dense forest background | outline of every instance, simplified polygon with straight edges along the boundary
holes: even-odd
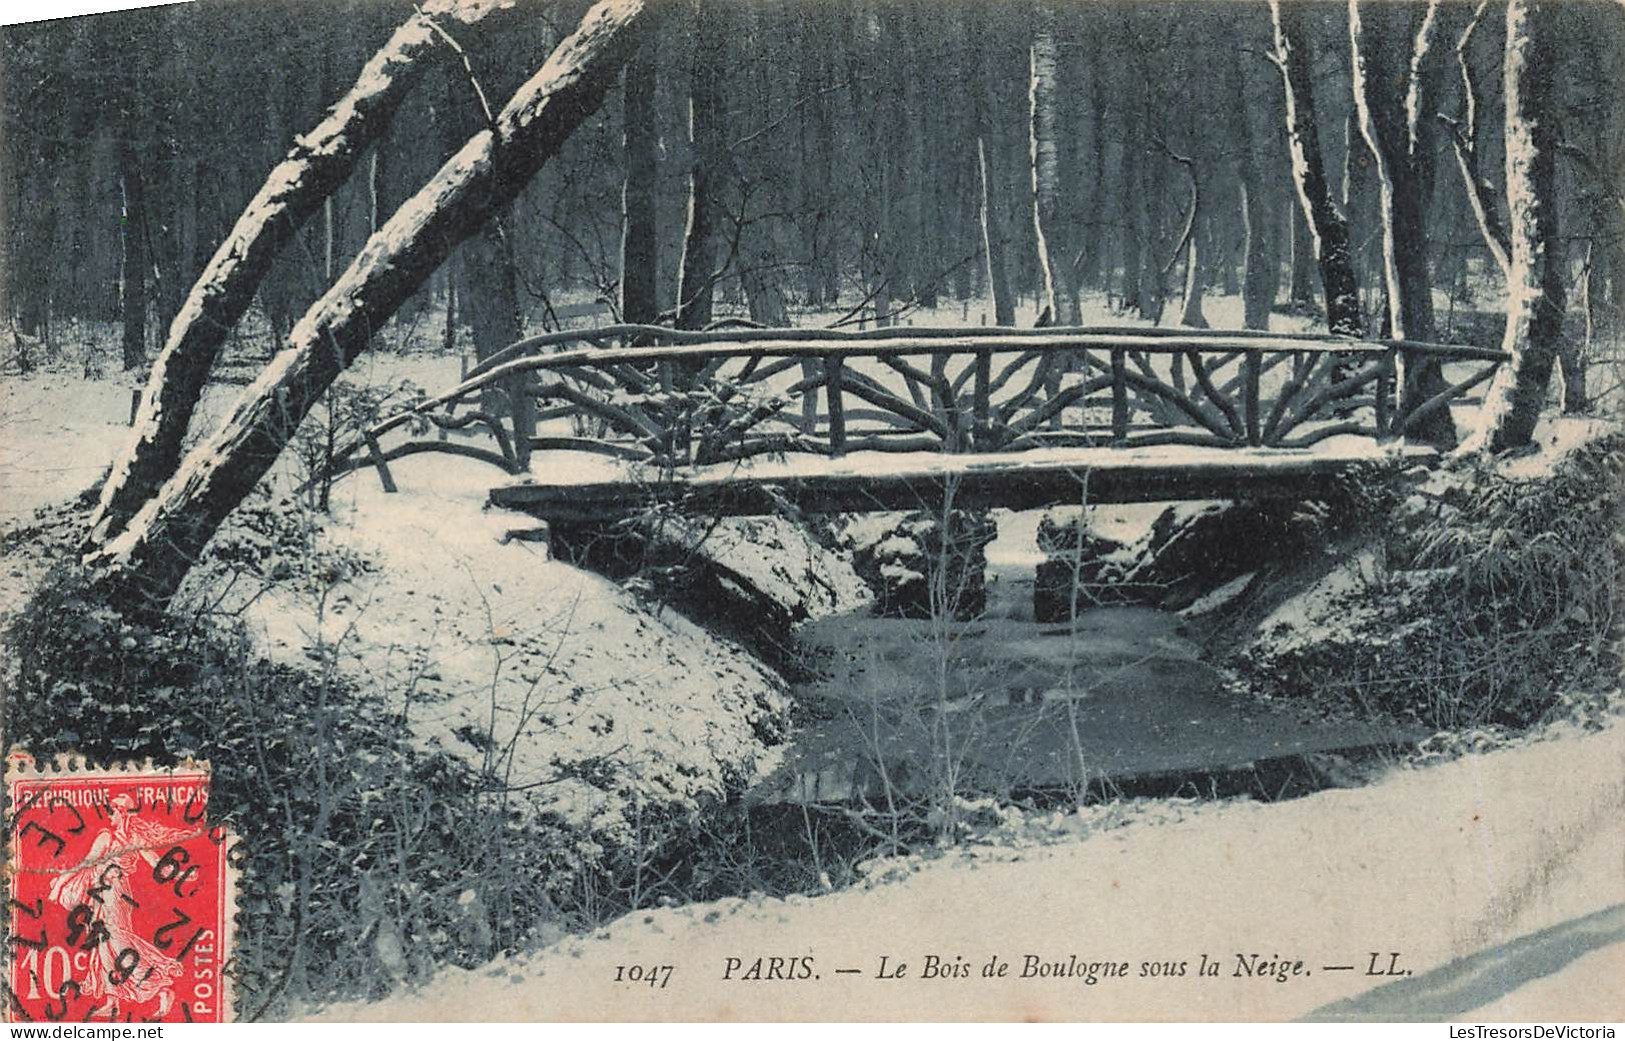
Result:
[[[907,320],[912,310],[954,304],[970,323],[1011,324],[1015,299],[1040,297],[1052,277],[1059,322],[1079,320],[1079,294],[1106,293],[1109,306],[1155,320],[1206,321],[1201,294],[1246,294],[1249,325],[1274,308],[1316,309],[1319,286],[1311,237],[1295,196],[1269,7],[1259,3],[1078,4],[734,1],[657,25],[630,70],[636,85],[587,121],[505,217],[498,250],[476,238],[424,288],[400,321],[443,340],[499,286],[518,311],[522,329],[622,316],[623,183],[633,163],[652,165],[652,197],[627,201],[642,242],[655,252],[652,307],[672,316],[695,166],[706,168],[715,308],[779,325],[812,308],[820,323]],[[0,295],[24,365],[87,323],[125,322],[106,364],[141,369],[202,268],[267,171],[351,84],[353,75],[411,7],[383,0],[200,3],[5,28]],[[319,218],[307,224],[260,290],[258,311],[278,339],[390,214],[543,59],[585,5],[525,5],[464,33]],[[1476,321],[1500,283],[1454,156],[1465,122],[1474,125],[1464,162],[1493,187],[1501,173],[1504,18],[1466,3],[1439,5],[1421,70],[1427,108],[1419,120],[1425,252],[1438,299],[1436,328],[1406,335],[1499,342],[1501,320]],[[1611,3],[1570,0],[1551,9],[1555,51],[1542,59],[1561,103],[1557,196],[1576,313],[1589,334],[1614,325],[1625,291],[1617,170],[1625,169],[1625,113],[1615,92],[1625,72],[1625,11]],[[1348,219],[1368,329],[1383,327],[1380,178],[1356,111],[1347,4],[1303,8],[1322,156],[1333,196]],[[1423,5],[1406,5],[1407,24],[1369,24],[1375,52],[1403,74]],[[1034,216],[1035,154],[1051,184],[1044,258]]]

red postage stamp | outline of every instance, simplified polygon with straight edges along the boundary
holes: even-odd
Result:
[[[207,822],[208,766],[189,763],[179,768],[74,769],[68,760],[43,770],[24,754],[14,752],[6,761],[8,933],[5,1018],[14,1021],[224,1022],[230,1019],[230,994],[223,968],[230,953],[234,912],[232,872],[227,859],[226,831]]]

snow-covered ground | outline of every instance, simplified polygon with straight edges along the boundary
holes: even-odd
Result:
[[[339,482],[320,542],[327,548],[357,554],[373,564],[321,596],[288,582],[259,594],[256,582],[237,583],[222,608],[245,606],[243,619],[272,658],[306,664],[324,644],[341,671],[402,707],[415,740],[493,772],[516,791],[516,801],[603,841],[624,841],[639,805],[681,812],[774,764],[762,738],[777,731],[785,701],[782,681],[742,650],[674,612],[641,602],[610,581],[548,559],[545,545],[505,536],[536,527],[531,517],[484,509],[486,490],[503,475],[493,467],[451,457],[415,456],[392,465],[400,493],[386,496],[370,469]],[[91,484],[128,437],[129,387],[125,382],[45,374],[0,382],[0,483],[6,524],[24,520],[35,508],[68,497]],[[859,606],[868,590],[803,537],[776,528],[744,538],[730,528],[715,535],[717,555],[738,571],[812,616]],[[455,357],[368,355],[347,378],[372,386],[449,384],[458,376]],[[0,612],[17,607],[33,577],[14,563],[0,581]],[[222,384],[209,390],[197,428],[219,421],[240,388]],[[299,468],[285,458],[277,473],[277,486],[287,489]],[[212,599],[207,570],[187,588]],[[803,580],[811,570],[830,575],[824,587]]]
[[[1617,981],[1625,966],[1625,726],[1597,733],[1569,733],[1283,804],[1163,802],[1015,822],[969,849],[874,868],[875,884],[814,899],[747,899],[632,914],[599,933],[470,972],[455,971],[389,1003],[327,1010],[330,1018],[815,1018],[842,1017],[1274,1018],[1425,1007],[1428,1018],[1625,1018]],[[672,613],[648,608],[611,583],[546,559],[540,546],[502,537],[529,520],[481,508],[500,472],[465,460],[414,457],[393,465],[401,493],[386,496],[368,471],[342,482],[328,539],[379,564],[321,603],[307,595],[277,591],[248,609],[268,653],[298,660],[318,630],[336,647],[339,666],[406,696],[418,740],[504,771],[515,788],[554,778],[561,764],[609,760],[629,787],[616,793],[573,778],[529,790],[526,799],[602,836],[626,832],[627,797],[684,803],[720,789],[725,773],[770,767],[753,729],[780,705],[779,682],[740,651]],[[0,381],[0,523],[89,485],[128,434],[129,385],[53,374]],[[456,358],[366,355],[353,378],[385,386],[406,377],[432,392],[457,381]],[[1362,973],[1374,952],[1386,969],[1391,951],[1411,975],[1394,986],[1428,986],[1429,970],[1457,966],[1415,1006],[1416,993],[1327,1009],[1374,986]],[[724,983],[729,957],[748,967],[756,957],[813,957],[821,979],[797,982]],[[1020,980],[1025,955],[1045,961],[1127,961],[1131,978]],[[1309,974],[1286,980],[1233,977],[1238,955],[1303,959]],[[673,964],[667,989],[615,982],[616,966]],[[1526,936],[1543,957],[1456,961]],[[926,956],[969,962],[971,979],[921,979]],[[1185,977],[1149,980],[1137,975],[1144,961],[1188,962]],[[911,964],[908,979],[875,980],[880,957]],[[835,610],[858,591],[842,584],[808,601]],[[1014,526],[992,556],[1018,558],[1029,549]],[[979,970],[995,954],[1011,962],[1009,979],[984,981]],[[219,416],[238,388],[213,389],[205,414]],[[1191,976],[1203,954],[1220,963],[1220,979]],[[792,585],[766,553],[745,563]],[[1209,298],[1209,320],[1225,321],[1226,298]],[[1552,450],[1570,441],[1554,428]]]
[[[335,587],[324,599],[284,585],[254,599],[244,616],[261,647],[273,658],[301,662],[317,639],[332,649],[340,669],[400,706],[416,741],[492,771],[534,808],[599,836],[626,838],[639,801],[665,808],[693,808],[701,798],[723,796],[727,777],[750,773],[763,750],[757,727],[775,728],[774,718],[784,707],[782,682],[752,658],[673,611],[655,611],[606,579],[546,558],[546,546],[503,536],[535,526],[528,516],[482,509],[489,468],[419,455],[392,466],[401,491],[387,496],[371,472],[342,483],[323,539],[329,547],[354,551],[376,565]],[[615,778],[615,787],[590,783],[589,778]]]
[[[816,898],[730,900],[629,915],[601,932],[472,971],[449,971],[420,990],[379,1003],[327,1009],[323,1019],[825,1019],[836,1009],[840,1018],[1287,1019],[1313,1015],[1478,1020],[1615,1020],[1625,1017],[1625,993],[1617,985],[1625,958],[1625,725],[1567,735],[1425,768],[1405,769],[1368,788],[1327,791],[1282,805],[1153,803],[1010,824],[982,845],[877,867],[875,884]],[[1028,953],[1045,962],[1128,962],[1129,978],[1020,979]],[[757,957],[812,957],[817,979],[793,982],[737,982]],[[1303,962],[1303,976],[1236,977],[1238,956]],[[675,966],[667,988],[615,982],[617,966]],[[926,957],[969,964],[970,979],[924,979]],[[1187,962],[1183,978],[1141,978],[1143,962]],[[876,979],[881,958],[910,966],[907,979]],[[995,956],[1011,963],[1008,978],[985,980],[980,970]],[[1525,945],[1460,965],[1456,962],[1532,935]],[[1220,964],[1217,979],[1193,975],[1202,956]],[[734,981],[723,980],[731,959],[741,959]]]

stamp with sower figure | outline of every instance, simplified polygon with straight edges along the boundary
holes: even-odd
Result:
[[[231,1019],[228,981],[222,971],[230,954],[234,911],[232,870],[227,857],[226,830],[208,822],[208,765],[191,763],[176,767],[77,768],[66,759],[44,769],[25,754],[13,752],[7,761],[7,960],[2,1018],[14,1021],[222,1022]]]

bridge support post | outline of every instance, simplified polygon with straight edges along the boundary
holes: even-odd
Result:
[[[1243,359],[1243,405],[1244,421],[1248,444],[1255,447],[1262,444],[1260,411],[1260,386],[1262,367],[1261,355],[1255,351],[1248,351]]]
[[[1379,441],[1391,440],[1395,433],[1395,418],[1393,414],[1393,397],[1396,378],[1397,349],[1390,348],[1383,356],[1376,383],[1375,396],[1375,424]]]
[[[846,438],[842,392],[844,359],[839,356],[830,356],[825,358],[825,381],[831,450],[834,457],[844,455]]]
[[[985,451],[993,449],[990,415],[990,394],[992,351],[983,347],[976,351],[975,362],[973,410],[974,423],[973,444],[974,449]]]
[[[512,427],[513,467],[516,474],[522,475],[529,472],[533,438],[536,433],[535,402],[530,393],[528,374],[521,372],[510,378],[507,387],[509,403],[510,420]]]
[[[1121,445],[1126,442],[1128,431],[1128,421],[1129,413],[1127,395],[1126,366],[1126,354],[1123,348],[1112,348],[1111,354],[1112,396],[1112,426],[1114,443]]]

